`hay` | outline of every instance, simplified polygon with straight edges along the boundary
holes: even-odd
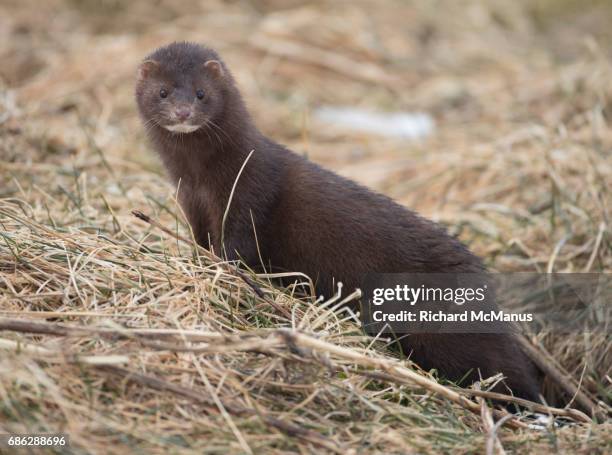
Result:
[[[275,290],[266,277],[242,272],[195,246],[162,169],[148,149],[133,103],[132,86],[137,62],[154,46],[176,39],[190,39],[215,45],[228,61],[262,130],[280,141],[343,174],[372,185],[427,216],[445,223],[496,271],[612,271],[609,203],[612,135],[608,125],[612,98],[610,50],[597,44],[609,32],[597,24],[611,11],[605,2],[593,2],[578,19],[574,2],[444,2],[443,8],[427,2],[390,2],[384,9],[371,2],[315,2],[304,7],[288,2],[158,2],[153,9],[149,2],[25,1],[0,4],[0,367],[0,432],[66,432],[75,452],[108,453],[296,452],[405,453],[534,451],[605,452],[610,443],[611,337],[605,334],[539,335],[529,341],[545,349],[590,398],[599,403],[600,416],[589,423],[580,411],[539,407],[569,425],[533,430],[524,417],[509,417],[480,398],[497,398],[485,390],[463,391],[387,351],[383,341],[366,338],[341,302],[355,297],[350,290],[317,305],[297,289]],[[357,134],[347,137],[311,120],[309,111],[322,104],[353,105],[392,110],[414,109],[435,115],[438,130],[426,142],[410,143]],[[560,391],[547,382],[546,397],[553,406]],[[152,225],[132,216],[133,209],[151,217]],[[560,23],[566,45],[559,47]]]

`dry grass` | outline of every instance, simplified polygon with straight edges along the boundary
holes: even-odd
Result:
[[[466,400],[408,362],[396,360],[381,343],[365,338],[347,313],[336,308],[351,292],[322,304],[269,286],[265,277],[253,277],[262,297],[233,268],[130,215],[140,209],[174,232],[190,236],[162,170],[146,145],[132,99],[133,78],[137,62],[154,46],[176,39],[197,40],[217,47],[233,70],[261,129],[298,152],[390,195],[427,216],[443,222],[498,271],[612,272],[609,196],[612,173],[610,116],[612,105],[610,50],[604,46],[611,9],[606,2],[591,1],[586,9],[572,1],[502,2],[387,2],[316,2],[308,6],[275,1],[140,2],[54,0],[5,1],[0,7],[0,317],[38,323],[22,326],[0,319],[0,432],[62,431],[70,434],[74,453],[331,452],[362,453],[549,451],[604,453],[611,449],[612,422],[604,417],[590,424],[573,415],[572,424],[538,431],[526,428],[522,417],[496,428],[484,403]],[[420,109],[436,115],[436,135],[418,144],[330,130],[310,117],[312,108],[322,104],[343,104],[384,109]],[[534,336],[593,398],[610,403],[611,338],[605,334],[552,334]],[[557,392],[547,384],[547,397],[554,398]]]

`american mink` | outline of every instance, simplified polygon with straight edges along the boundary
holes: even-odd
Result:
[[[480,260],[442,228],[383,196],[325,169],[294,153],[263,135],[255,126],[229,70],[215,51],[197,44],[184,42],[171,44],[153,51],[140,66],[136,90],[136,101],[148,135],[175,184],[180,185],[178,197],[199,244],[225,253],[230,260],[240,259],[249,266],[263,265],[307,274],[315,281],[317,292],[329,295],[339,280],[349,289],[360,288],[367,272],[404,273],[482,273],[484,268]],[[436,368],[446,378],[475,380],[501,372],[506,376],[506,384],[516,395],[537,401],[539,390],[536,370],[511,334],[430,334],[410,334],[401,340],[402,350],[424,369]],[[222,222],[234,182],[251,151],[253,151],[238,180],[226,221]]]

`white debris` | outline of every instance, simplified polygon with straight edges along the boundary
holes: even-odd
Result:
[[[395,112],[391,113],[377,112],[348,107],[339,107],[325,106],[317,109],[314,113],[316,119],[331,125],[347,129],[391,137],[398,137],[415,140],[420,139],[432,134],[435,124],[433,118],[425,113]]]
[[[553,427],[559,427],[563,426],[563,421],[558,421],[553,417],[549,415],[538,413],[529,414],[532,419],[532,423],[528,423],[528,428],[535,430],[544,431],[548,428]]]
[[[0,89],[0,124],[2,124],[12,117],[15,117],[20,114],[20,110],[17,106],[15,92],[13,91]]]

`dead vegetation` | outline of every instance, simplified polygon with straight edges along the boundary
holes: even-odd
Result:
[[[612,14],[606,2],[515,2],[492,1],[430,2],[341,2],[219,1],[139,2],[52,0],[46,2],[4,1],[0,10],[0,432],[67,432],[75,453],[291,452],[396,453],[564,451],[570,453],[609,452],[612,428],[609,418],[611,343],[609,334],[540,334],[529,341],[548,352],[603,412],[592,422],[576,411],[544,409],[570,424],[534,431],[524,418],[511,418],[464,393],[388,353],[383,342],[365,338],[348,313],[337,309],[353,290],[315,306],[309,298],[271,287],[265,277],[248,276],[174,236],[190,236],[158,162],[148,149],[133,104],[132,87],[136,64],[153,47],[174,40],[194,40],[215,46],[228,61],[260,126],[266,133],[316,161],[382,191],[431,218],[445,223],[497,271],[612,272],[610,218],[612,71],[605,18]],[[359,106],[385,110],[422,110],[436,116],[437,130],[420,144],[334,130],[312,119],[311,110],[323,104]],[[141,210],[165,227],[166,231],[133,217],[132,210]],[[547,382],[546,395],[552,405],[559,392]]]

